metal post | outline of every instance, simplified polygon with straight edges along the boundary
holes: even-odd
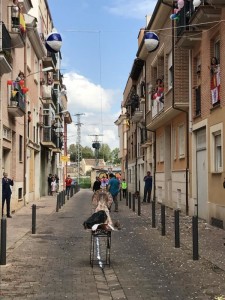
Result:
[[[34,203],[32,206],[32,234],[35,234],[36,232],[36,206]]]
[[[60,211],[59,210],[59,194],[57,194],[57,198],[56,207],[56,212]]]
[[[161,207],[161,235],[164,236],[165,236],[165,205],[162,204]]]
[[[174,212],[175,222],[175,248],[180,248],[180,234],[179,219],[179,210],[175,210]]]
[[[122,193],[120,188],[120,202],[122,199]]]
[[[61,200],[62,196],[62,192],[60,192],[59,195],[59,209],[60,209],[62,205]]]
[[[129,192],[129,210],[131,207],[131,192]]]
[[[156,213],[155,204],[155,200],[153,200],[152,203],[152,228],[156,228],[156,216],[155,218]]]
[[[142,215],[141,214],[141,203],[140,194],[138,197],[138,216]]]
[[[126,192],[126,206],[128,206],[128,192]]]
[[[199,259],[198,246],[198,216],[193,216],[192,219],[192,226],[193,242],[193,260],[197,260]]]
[[[1,248],[0,265],[6,265],[6,244],[7,228],[7,223],[6,218],[2,218],[1,221]]]
[[[135,202],[136,196],[137,195],[133,194],[133,202],[132,205],[133,203],[132,207],[133,205],[132,209],[134,213],[135,211]]]

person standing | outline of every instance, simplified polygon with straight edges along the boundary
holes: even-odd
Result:
[[[52,195],[51,190],[52,174],[49,174],[47,181],[48,181],[48,195]]]
[[[11,186],[15,185],[14,184],[13,178],[11,179],[8,178],[8,174],[5,172],[3,173],[2,184],[2,218],[3,216],[4,208],[4,204],[6,200],[7,212],[7,218],[12,218],[11,214],[10,213],[10,203],[12,191],[11,190]]]
[[[72,179],[69,174],[65,180],[66,186],[66,191],[67,199],[70,195],[70,191],[72,183]]]
[[[144,203],[146,202],[146,198],[147,198],[147,202],[150,203],[151,198],[152,184],[152,178],[151,173],[152,172],[148,171],[146,176],[144,178],[145,185],[144,188],[144,197],[143,201]]]
[[[111,173],[110,175],[109,173],[109,179],[110,177],[108,184],[108,190],[111,194],[113,198],[113,200],[115,204],[115,212],[118,212],[118,201],[117,196],[119,192],[120,188],[120,183],[118,179]]]
[[[126,198],[127,188],[127,184],[125,180],[124,178],[121,184],[122,191],[123,195],[123,198]]]
[[[55,176],[52,176],[51,189],[51,195],[54,196],[54,195],[57,190],[57,182]]]
[[[96,180],[93,185],[93,192],[94,192],[101,189],[101,182],[99,177],[96,177]]]

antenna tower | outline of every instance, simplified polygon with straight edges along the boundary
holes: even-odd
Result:
[[[99,136],[104,136],[101,134],[94,134],[96,135],[91,135],[89,136],[94,136],[95,138],[93,142],[92,143],[92,148],[96,149],[95,150],[95,165],[98,166],[99,162],[99,155],[100,143],[98,139]]]
[[[77,158],[77,174],[78,178],[77,179],[79,185],[80,181],[80,162],[82,158],[81,145],[81,125],[83,125],[80,120],[82,115],[84,115],[84,113],[79,113],[77,114],[73,115],[77,117],[77,123],[74,124],[77,126],[77,137],[76,142]]]

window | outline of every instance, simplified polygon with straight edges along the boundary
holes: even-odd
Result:
[[[219,64],[220,62],[220,40],[219,39],[215,41],[214,48],[214,55],[217,59]]]
[[[185,155],[185,131],[184,124],[183,124],[178,127],[178,150],[179,148],[178,152],[179,158],[183,158]]]
[[[23,158],[23,138],[20,134],[19,136],[19,161],[22,162]]]
[[[223,140],[223,125],[220,123],[210,127],[210,149],[211,171],[216,173],[224,171],[223,170],[223,161],[222,154],[223,148],[222,150]]]
[[[173,85],[173,71],[172,56],[172,51],[171,51],[168,56],[168,89],[171,89]]]
[[[6,127],[7,126],[3,126],[3,138],[8,140],[11,141],[12,139],[12,134],[11,129]]]

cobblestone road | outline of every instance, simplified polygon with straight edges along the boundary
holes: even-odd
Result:
[[[123,229],[112,233],[111,266],[106,266],[102,269],[96,264],[92,269],[89,261],[90,239],[90,232],[84,230],[82,224],[91,214],[91,191],[82,190],[68,201],[58,213],[53,213],[39,226],[35,235],[27,234],[18,242],[7,258],[7,266],[1,266],[1,299],[38,299],[43,300],[47,299],[58,300],[67,299],[88,300],[126,299],[130,300],[143,299],[157,300],[192,299],[214,299],[225,294],[225,272],[207,260],[192,261],[192,252],[187,247],[175,249],[171,237],[162,237],[158,229],[152,229],[150,219],[136,216],[125,204],[124,200],[119,202],[119,213],[111,213],[114,221],[119,220]]]

